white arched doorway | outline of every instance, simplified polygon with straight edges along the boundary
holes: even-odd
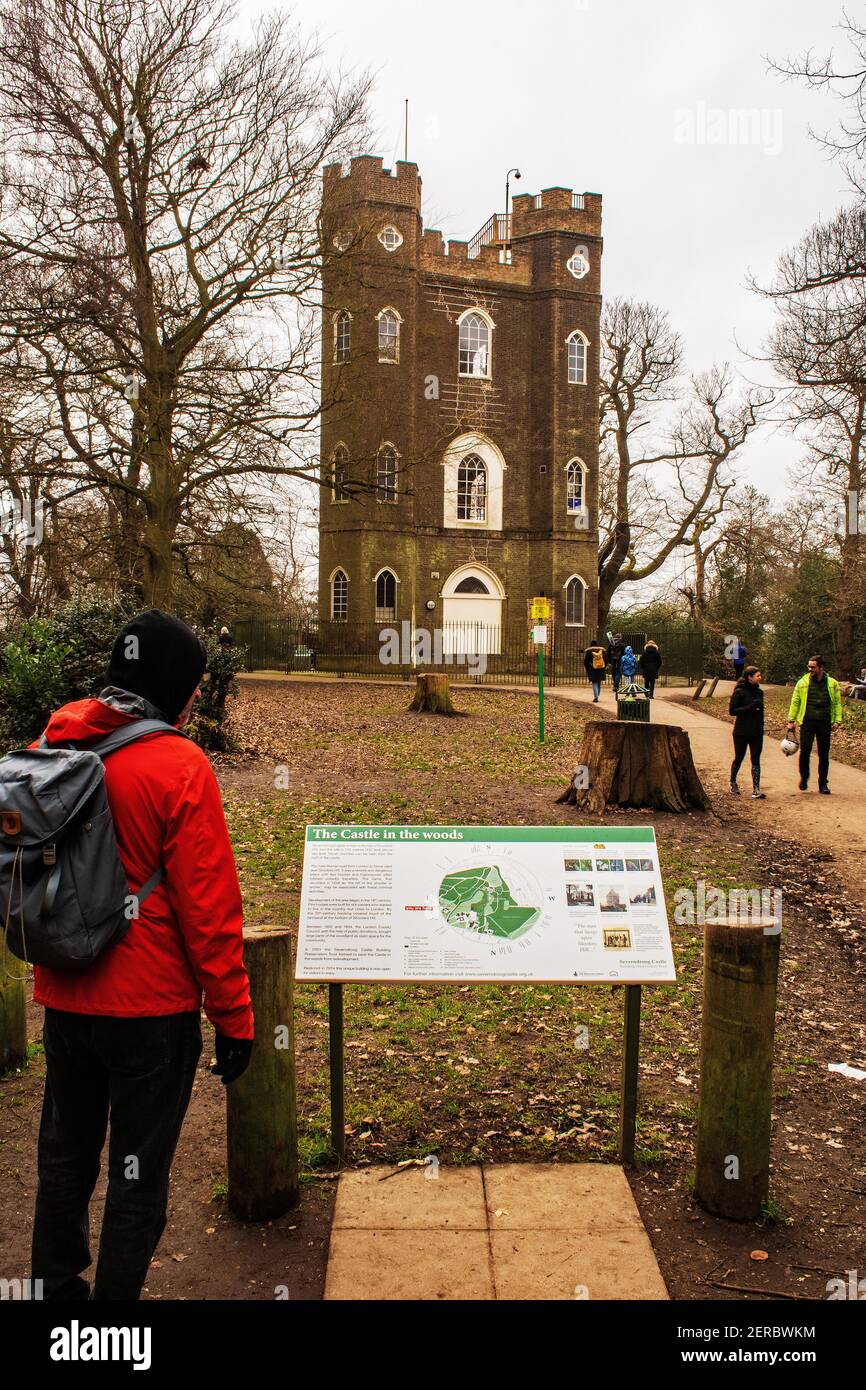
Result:
[[[461,652],[468,654],[495,654],[501,651],[502,606],[505,596],[504,588],[495,573],[484,565],[473,563],[461,566],[450,574],[442,589],[443,651],[452,653]]]

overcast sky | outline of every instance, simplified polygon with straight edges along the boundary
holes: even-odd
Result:
[[[425,223],[465,240],[504,204],[505,171],[516,164],[524,176],[513,191],[533,193],[555,184],[603,194],[603,292],[649,299],[665,307],[684,338],[688,365],[696,371],[724,358],[741,365],[753,380],[768,381],[766,371],[744,360],[736,343],[758,353],[771,321],[771,309],[745,287],[748,273],[767,279],[778,254],[820,217],[829,215],[849,197],[842,171],[808,135],[836,127],[842,111],[837,102],[769,72],[767,60],[814,50],[848,56],[834,0],[591,0],[480,0],[416,4],[387,0],[318,0],[294,9],[303,26],[317,29],[334,61],[375,72],[373,116],[378,136],[374,150],[389,164],[403,153],[403,101],[409,97],[409,157],[418,163],[424,185]],[[780,499],[786,468],[798,453],[790,437],[763,430],[748,450],[749,480]],[[254,0],[241,0],[246,16],[271,7]],[[738,113],[753,112],[743,141]]]

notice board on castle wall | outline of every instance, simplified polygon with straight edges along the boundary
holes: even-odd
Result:
[[[628,983],[673,982],[676,977],[654,830],[650,827],[549,827],[312,825],[307,827],[295,978],[306,981]]]

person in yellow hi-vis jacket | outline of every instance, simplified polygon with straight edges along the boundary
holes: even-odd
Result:
[[[828,783],[831,733],[842,722],[842,704],[839,683],[827,674],[823,656],[815,655],[808,660],[808,672],[796,683],[789,710],[788,729],[791,733],[799,725],[800,735],[799,770],[800,774],[799,788],[802,792],[808,789],[812,746],[817,740],[819,792],[826,795],[831,794]]]

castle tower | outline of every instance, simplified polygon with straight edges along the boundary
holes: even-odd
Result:
[[[322,491],[320,522],[320,618],[327,622],[412,622],[432,629],[467,622],[499,627],[526,622],[528,599],[541,593],[551,599],[559,628],[573,629],[576,644],[595,631],[597,606],[598,383],[601,292],[601,195],[556,188],[514,198],[512,215],[494,214],[470,242],[444,241],[440,232],[421,227],[421,180],[415,164],[400,161],[392,174],[377,158],[366,156],[325,169],[322,221],[328,257],[324,274],[322,463],[331,485]]]

